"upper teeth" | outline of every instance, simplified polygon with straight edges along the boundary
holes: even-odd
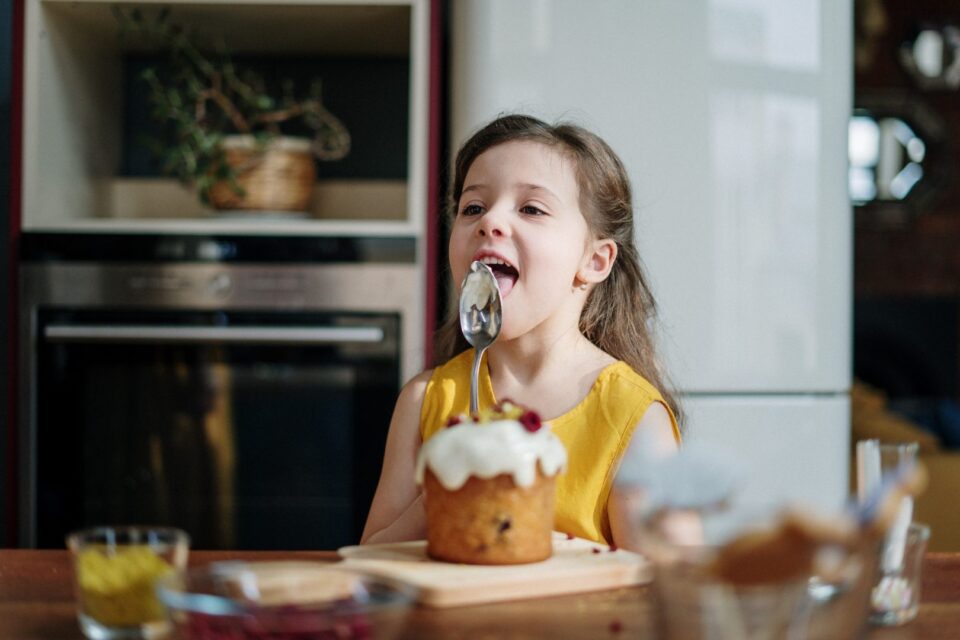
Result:
[[[488,265],[495,264],[509,266],[513,266],[504,260],[492,256],[489,256],[481,258],[481,262]]]

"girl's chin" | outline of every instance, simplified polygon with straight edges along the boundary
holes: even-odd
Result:
[[[497,340],[499,342],[508,342],[522,335],[522,328],[516,326],[517,324],[516,319],[512,319],[510,316],[510,312],[504,307],[504,314],[501,326],[501,330]]]

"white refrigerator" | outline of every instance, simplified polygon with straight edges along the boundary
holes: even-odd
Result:
[[[746,474],[745,496],[759,500],[796,500],[824,509],[838,508],[847,497],[850,437],[849,390],[851,381],[852,215],[847,192],[847,127],[852,104],[852,0],[453,0],[450,5],[451,148],[455,149],[476,128],[502,112],[524,112],[548,120],[569,119],[597,132],[618,152],[628,168],[634,191],[637,242],[661,310],[660,346],[687,413],[687,439],[721,448],[741,460]]]

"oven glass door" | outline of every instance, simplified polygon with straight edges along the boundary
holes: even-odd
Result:
[[[399,386],[398,319],[397,315],[223,312],[123,312],[43,310],[38,315],[35,527],[38,547],[62,547],[65,533],[78,527],[118,523],[167,524],[190,532],[194,549],[328,549],[357,542],[378,478],[391,411]]]

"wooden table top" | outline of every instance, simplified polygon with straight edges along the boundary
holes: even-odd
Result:
[[[439,610],[416,608],[409,615],[407,637],[478,638],[607,638],[648,637],[651,627],[651,598],[647,588],[643,587],[522,601]],[[76,621],[72,582],[73,576],[67,551],[2,549],[0,553],[0,639],[68,640],[83,639]],[[870,630],[869,640],[941,639],[960,638],[960,554],[929,553],[925,558],[920,613],[914,621],[901,627]],[[193,551],[191,555],[191,567],[226,559],[266,560],[297,559],[332,561],[337,557],[331,552],[216,552]]]

